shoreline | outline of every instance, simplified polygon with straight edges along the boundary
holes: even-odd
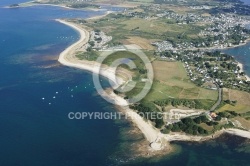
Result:
[[[151,149],[156,151],[163,150],[167,148],[169,153],[171,148],[169,142],[176,141],[195,141],[199,142],[208,140],[209,139],[213,139],[219,136],[224,133],[228,133],[239,136],[243,136],[250,139],[250,132],[237,129],[231,129],[221,130],[212,135],[206,136],[196,136],[188,135],[184,133],[178,133],[162,134],[159,129],[157,129],[153,126],[151,122],[145,120],[138,114],[133,110],[128,107],[123,107],[119,106],[119,110],[121,110],[126,113],[131,120],[140,130],[143,134],[145,138],[149,143]],[[94,67],[95,62],[88,61],[84,60],[80,60],[73,54],[80,49],[84,45],[88,43],[89,37],[89,32],[83,28],[76,24],[61,20],[55,20],[57,21],[68,26],[69,26],[80,33],[80,39],[76,42],[64,50],[60,55],[58,61],[63,65],[71,67],[89,71],[91,72],[95,72]],[[105,72],[97,73],[107,78],[112,81],[116,80],[115,76],[115,72],[109,67],[105,67]],[[108,97],[117,103],[121,104],[122,103],[126,105],[127,101],[121,97],[112,92],[106,97]]]
[[[22,8],[36,6],[47,6],[60,7],[65,9],[74,10],[83,10],[98,11],[102,11],[103,9],[87,8],[75,8],[69,7],[65,5],[61,4],[57,5],[58,4],[53,4],[43,3],[45,4],[41,3],[42,4],[38,3],[33,3],[36,1],[30,1],[22,3],[18,4],[21,5],[16,7],[5,6],[2,8]]]
[[[245,73],[244,77],[246,78],[246,81],[250,81],[250,77],[244,72],[244,65],[238,61],[237,61],[239,68],[240,66],[240,72],[239,70],[240,73],[243,72]]]
[[[113,4],[109,4],[108,5],[112,6],[116,7],[131,8],[139,6],[139,4],[118,4],[120,5],[116,4],[112,5]],[[56,6],[64,7],[64,5],[62,4],[57,5],[48,3],[41,3],[42,6],[43,4],[47,5]],[[29,2],[19,3],[22,4],[35,3],[37,4],[33,4],[34,5],[39,5],[41,4],[37,3],[35,2],[37,1],[27,1]],[[100,3],[96,4],[101,6],[102,4],[103,6],[107,5],[107,4]],[[75,9],[76,8],[72,8],[68,7],[71,9]],[[93,7],[93,10],[97,10],[99,9],[94,9]],[[90,10],[92,10],[91,8]]]
[[[85,9],[81,9],[73,8],[66,6],[62,4],[58,5],[54,4],[48,4],[44,3],[44,4],[34,3],[36,1],[28,1],[20,4],[26,4],[33,3],[35,4],[31,4],[27,6],[22,6],[14,7],[14,8],[23,7],[36,6],[48,6],[61,7],[66,9],[75,10],[86,10],[99,11],[103,9],[88,9],[90,8]],[[243,46],[249,43],[250,41],[250,37],[249,39],[245,39],[247,40],[243,42],[238,45],[233,45],[229,47],[223,48],[222,48],[219,46],[215,46],[207,48],[206,47],[202,48],[190,49],[191,50],[199,50],[197,49],[206,50],[223,50],[235,48]],[[86,20],[94,20],[102,18],[108,15],[109,14],[113,13],[113,11],[105,11],[107,12],[103,15],[91,16],[93,17],[86,18]],[[236,60],[240,68],[240,72],[244,72],[244,65],[240,62]],[[246,78],[246,81],[250,81],[250,76],[249,76],[245,73],[244,77]],[[7,6],[3,8],[12,8],[12,7]],[[102,5],[101,3],[100,5]],[[115,4],[114,6],[116,6]],[[68,26],[70,26],[69,24]]]
[[[118,81],[115,75],[116,72],[114,68],[106,67],[107,66],[102,66],[102,71],[100,72],[96,71],[94,66],[96,66],[95,62],[93,62],[85,60],[80,60],[76,57],[75,57],[74,53],[81,50],[83,46],[87,44],[89,39],[90,35],[88,31],[80,27],[75,24],[62,20],[58,19],[56,19],[56,21],[68,26],[72,28],[77,31],[80,35],[80,39],[76,42],[71,45],[62,52],[60,53],[58,61],[63,65],[75,68],[86,70],[93,73],[100,74],[105,77],[109,79],[115,83],[119,82],[123,82],[122,78],[118,78]]]
[[[115,13],[112,11],[107,11],[106,14],[102,15],[99,15],[87,18],[86,20],[94,20],[102,18],[112,13]]]
[[[81,46],[86,44],[88,41],[89,37],[89,33],[85,30],[72,23],[65,21],[57,19],[56,21],[57,21],[63,24],[71,27],[80,33],[80,39],[76,42],[64,50],[59,56],[59,57],[58,61],[63,65],[70,67],[86,70],[92,72],[96,72],[96,70],[94,70],[94,62],[92,62],[84,60],[80,60],[76,57],[74,56],[74,52],[76,52]],[[158,131],[153,127],[151,123],[147,123],[144,119],[135,112],[127,107],[121,107],[121,109],[123,109],[136,125],[143,133],[147,140],[151,143],[156,141],[159,136],[160,131]],[[121,97],[117,95],[112,92],[108,97],[116,103],[118,103],[121,105],[127,105],[127,101]],[[104,72],[98,73],[112,81],[115,81],[115,71],[112,72],[112,69],[106,68]],[[157,148],[154,149],[157,150]]]
[[[200,49],[201,50],[206,50],[204,51],[209,50],[209,51],[214,50],[221,50],[219,51],[224,50],[236,48],[243,46],[244,46],[250,43],[250,38],[248,39],[243,43],[238,44],[240,45],[235,45],[228,47],[224,48],[218,47],[220,46],[215,46],[207,48],[206,47],[202,48],[188,49],[186,50],[192,50],[192,51]],[[235,59],[237,61],[238,65],[240,68],[240,72],[244,72],[244,65],[240,62]],[[250,76],[249,76],[245,73],[244,77],[246,78],[246,81],[250,81]],[[233,57],[235,58],[234,55]]]
[[[204,51],[209,50],[209,51],[214,50],[225,50],[239,47],[247,45],[249,42],[250,44],[250,38],[248,39],[246,39],[246,41],[237,45],[233,45],[228,47],[225,47],[221,48],[221,46],[217,46],[207,47],[201,47],[197,48],[185,49],[183,50],[187,50],[188,52],[188,50],[192,51],[199,50],[206,50]]]

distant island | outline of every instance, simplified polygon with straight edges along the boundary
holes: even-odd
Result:
[[[11,8],[14,8],[19,7],[19,4],[13,4],[8,6]]]
[[[239,1],[226,1],[222,0],[206,2],[201,0],[189,2],[176,0],[170,1],[154,0],[154,3],[141,1],[137,2],[128,1],[124,3],[120,1],[110,2],[111,5],[126,6],[121,12],[109,13],[105,16],[92,19],[81,19],[57,20],[80,32],[81,39],[61,53],[59,60],[64,65],[94,72],[93,65],[103,51],[112,50],[116,52],[104,61],[102,75],[112,80],[115,74],[123,82],[122,86],[113,90],[107,90],[109,97],[118,103],[126,103],[130,106],[118,108],[122,111],[129,114],[129,116],[138,118],[132,120],[143,133],[149,142],[151,148],[157,151],[164,150],[171,151],[170,141],[203,141],[215,138],[225,132],[243,137],[250,138],[250,79],[243,70],[243,65],[233,57],[217,50],[245,45],[250,40],[250,31],[247,27],[250,23],[249,15],[250,8]],[[144,99],[139,102],[131,104],[128,99],[137,95],[143,88],[146,81],[152,81],[146,79],[147,71],[141,59],[129,51],[131,46],[143,51],[152,64],[155,74],[151,90]],[[39,4],[48,4],[59,5],[74,8],[83,8],[88,7],[99,8],[100,1],[81,3],[75,1],[51,0],[39,1]],[[132,70],[125,66],[120,66],[118,74],[110,67],[111,63],[120,58],[131,60],[136,64],[137,68]],[[126,85],[129,89],[131,81],[138,82],[132,91],[120,92],[120,88]],[[145,118],[148,113],[153,113],[160,115],[157,119]],[[171,115],[166,117],[162,115]]]

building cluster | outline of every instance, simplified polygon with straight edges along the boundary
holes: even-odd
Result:
[[[190,6],[191,9],[197,10],[201,10],[205,9],[206,10],[211,9],[211,6],[203,5],[199,6]]]
[[[158,48],[158,52],[161,52],[169,50],[174,50],[174,48],[172,44],[168,41],[164,41],[160,42],[153,42],[152,45],[157,47]]]
[[[196,41],[188,40],[184,39],[179,42],[174,43],[174,46],[171,47],[169,43],[165,41],[156,43],[152,43],[158,47],[158,51],[164,51],[168,49],[170,50],[179,49],[192,49],[197,48],[212,47],[223,48],[230,47],[233,45],[238,45],[245,42],[250,36],[250,31],[247,27],[250,23],[250,19],[246,17],[239,16],[234,14],[219,14],[211,16],[204,16],[197,14],[191,14],[181,15],[177,13],[171,11],[171,12],[166,11],[163,13],[157,14],[157,17],[165,17],[169,19],[173,20],[178,24],[186,24],[198,22],[203,23],[207,27],[198,34],[200,38]]]
[[[112,40],[112,36],[107,36],[104,32],[100,31],[91,31],[90,35],[89,46],[91,45],[93,49],[105,49],[107,47],[107,43],[111,41]]]
[[[203,17],[204,18],[206,17],[199,14],[191,13],[183,14],[179,14],[172,11],[165,11],[156,15],[158,17],[164,17],[168,19],[171,19],[176,21],[176,23],[181,24],[195,23],[196,22],[202,21]]]
[[[200,32],[198,36],[203,37],[213,36],[215,40],[211,43],[214,46],[219,46],[223,48],[232,46],[232,43],[230,43],[230,39],[239,40],[239,43],[243,43],[245,39],[249,38],[249,33],[246,31],[244,31],[245,27],[250,24],[250,20],[242,18],[242,17],[230,14],[220,14],[218,15],[209,17],[209,20],[208,17],[205,21],[210,23],[210,26],[209,26]]]
[[[249,84],[245,81],[244,76],[241,72],[237,62],[234,59],[225,61],[226,60],[221,60],[222,58],[207,55],[206,52],[201,51],[197,52],[198,51],[194,52],[190,51],[190,52],[183,54],[182,58],[181,58],[184,63],[184,66],[190,78],[194,83],[198,84],[207,88],[216,90],[217,89],[216,85],[219,85],[221,87],[228,87],[236,89],[243,89],[247,90],[249,85],[247,85]],[[226,64],[232,66],[228,68],[224,66],[223,64]],[[222,57],[225,54],[221,54]]]

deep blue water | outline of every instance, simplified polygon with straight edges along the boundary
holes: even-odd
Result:
[[[69,120],[67,116],[69,112],[111,112],[115,111],[114,107],[98,96],[92,82],[92,76],[90,73],[62,66],[57,61],[58,54],[65,48],[74,42],[79,38],[78,34],[72,29],[54,21],[55,18],[84,17],[100,14],[102,12],[65,10],[57,7],[37,6],[28,8],[8,9],[0,8],[0,122],[0,166],[68,166],[121,165],[121,161],[131,160],[129,148],[127,145],[134,143],[137,139],[141,140],[140,136],[136,138],[127,134],[131,126],[125,121],[101,120]],[[177,143],[179,150],[177,154],[166,156],[156,161],[153,159],[139,159],[125,164],[136,165],[238,165],[250,165],[249,153],[245,152],[242,144],[245,140],[235,137],[226,137],[210,142],[201,144]],[[4,6],[10,4],[25,1],[19,0],[0,0],[0,6]],[[108,82],[103,78],[104,86],[108,86]],[[243,152],[239,152],[239,148],[243,149]]]
[[[67,116],[69,112],[74,111],[85,112],[89,111],[93,112],[114,111],[114,109],[96,94],[92,81],[91,74],[81,71],[62,66],[57,61],[58,54],[65,48],[77,40],[79,36],[75,31],[68,27],[54,21],[55,18],[83,17],[84,18],[94,15],[102,14],[101,12],[83,11],[75,11],[54,7],[37,6],[28,8],[8,9],[0,8],[0,15],[0,82],[0,165],[3,166],[27,165],[25,166],[54,165],[105,165],[119,141],[118,133],[120,127],[111,120],[81,120],[79,121],[69,120]],[[1,1],[1,5],[9,4]]]
[[[243,65],[244,70],[248,76],[250,76],[250,43],[247,44],[243,46],[238,47],[225,50],[222,51],[224,52],[235,57],[235,59],[243,64]]]

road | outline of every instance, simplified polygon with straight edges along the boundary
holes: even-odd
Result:
[[[222,89],[218,86],[220,85],[217,85],[218,91],[218,100],[210,110],[210,111],[214,111],[220,104],[222,100]]]

